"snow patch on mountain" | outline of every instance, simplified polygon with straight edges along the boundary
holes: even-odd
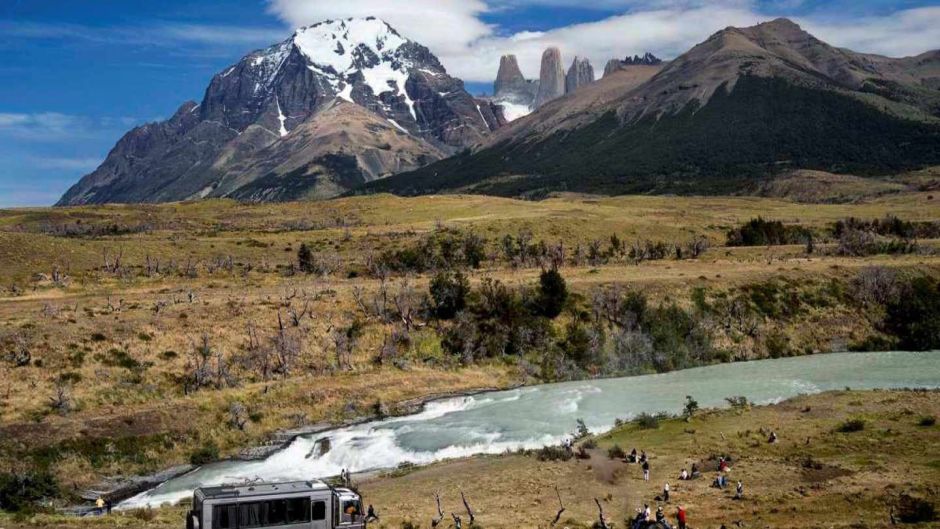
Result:
[[[393,92],[404,99],[413,118],[417,120],[414,104],[405,87],[413,64],[402,56],[401,48],[409,42],[383,21],[373,18],[330,21],[299,29],[292,38],[292,42],[307,59],[311,70],[325,77],[340,97],[351,101],[351,85],[356,74],[360,74],[375,96],[388,92]]]

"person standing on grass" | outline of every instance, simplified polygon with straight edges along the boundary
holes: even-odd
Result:
[[[98,515],[102,515],[104,510],[105,502],[103,496],[99,496],[96,501],[96,510]]]
[[[644,480],[645,481],[649,481],[650,479],[650,466],[648,461],[644,461],[642,465]]]
[[[670,494],[670,486],[668,482],[664,484],[663,493],[664,502],[669,502]]]
[[[677,509],[677,513],[678,529],[686,529],[686,512],[683,506],[679,505]]]
[[[743,493],[744,489],[742,481],[738,480],[737,483],[736,490],[735,499],[743,499]]]

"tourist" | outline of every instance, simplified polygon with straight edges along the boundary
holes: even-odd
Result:
[[[644,504],[644,508],[643,512],[644,516],[644,521],[648,522],[651,521],[651,512],[650,508],[648,504]]]
[[[772,430],[768,439],[768,442],[772,444],[777,442],[777,434],[773,431]]]
[[[679,505],[677,509],[677,513],[678,529],[686,529],[686,512],[683,506]]]
[[[720,457],[719,460],[718,470],[721,472],[725,472],[729,470],[729,465],[727,461],[724,457]]]
[[[648,457],[645,451],[646,450],[642,450],[640,455],[639,462],[641,463],[645,463],[648,459]]]
[[[633,448],[629,456],[628,461],[631,463],[637,463],[638,461],[637,451],[636,448]]]
[[[644,461],[642,465],[643,474],[644,478],[643,476],[644,481],[649,481],[650,479],[650,466],[648,461]]]
[[[686,480],[690,479],[689,474],[685,468],[683,468],[680,473],[679,478],[679,480]]]
[[[107,515],[111,515],[112,509],[112,502],[110,498],[109,498],[105,500],[106,512]]]
[[[102,515],[104,513],[105,501],[103,497],[99,496],[96,501],[96,511],[98,515]]]
[[[669,502],[670,494],[670,487],[668,483],[668,482],[664,484],[663,493],[663,501],[665,502]]]
[[[742,481],[738,480],[737,483],[736,489],[736,493],[734,497],[734,499],[739,499],[737,500],[743,499],[743,491],[744,489]]]
[[[377,521],[379,518],[375,512],[372,504],[369,504],[367,510],[367,514],[364,522],[368,522]]]

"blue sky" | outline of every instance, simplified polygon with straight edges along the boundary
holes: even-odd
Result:
[[[723,26],[748,24],[777,16],[791,16],[826,41],[860,50],[901,56],[940,47],[940,3],[924,1],[720,0],[594,0],[588,8],[576,0],[275,0],[0,0],[0,207],[52,204],[69,185],[98,165],[119,137],[134,125],[167,117],[185,100],[200,99],[211,76],[251,50],[285,39],[294,27],[332,17],[372,14],[385,18],[403,34],[431,47],[451,72],[465,79],[474,94],[488,90],[501,53],[516,52],[527,75],[537,75],[537,54],[546,45],[560,45],[565,55],[586,54],[600,70],[606,58],[651,51],[669,59]]]

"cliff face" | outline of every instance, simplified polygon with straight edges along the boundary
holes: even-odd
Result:
[[[566,75],[566,93],[573,93],[579,88],[594,82],[594,71],[593,67],[588,59],[576,56],[573,61]]]
[[[556,47],[550,47],[543,53],[541,61],[540,76],[538,93],[535,104],[537,108],[565,94],[565,73],[562,66],[560,50]]]

